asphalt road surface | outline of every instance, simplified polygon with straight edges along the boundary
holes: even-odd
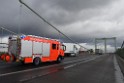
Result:
[[[118,64],[115,65],[115,59],[114,55],[100,55],[102,56],[95,55],[91,55],[85,56],[81,55],[77,57],[69,57],[65,58],[65,59],[62,63],[58,64],[54,63],[47,63],[41,64],[41,65],[37,67],[32,65],[33,64],[21,65],[20,63],[6,64],[1,62],[0,65],[0,83],[124,83],[119,79],[120,73],[119,75],[115,66]]]

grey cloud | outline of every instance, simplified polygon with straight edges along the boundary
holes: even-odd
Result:
[[[92,43],[93,45],[93,41],[95,37],[99,37],[112,36],[113,33],[108,34],[107,32],[103,32],[98,30],[92,30],[92,32],[90,32],[91,30],[90,31],[92,24],[89,29],[85,29],[89,27],[90,26],[84,26],[82,30],[81,29],[77,29],[77,32],[75,31],[67,33],[64,28],[69,25],[75,23],[79,21],[83,21],[82,22],[90,19],[96,16],[101,14],[100,12],[100,8],[102,8],[112,3],[116,0],[22,0],[24,1],[28,4],[41,15],[50,22],[65,33],[66,34],[77,42],[82,43],[80,42],[87,43]],[[13,31],[18,32],[19,25],[20,27],[20,32],[26,34],[38,35],[41,36],[53,38],[59,38],[58,33],[48,25],[42,21],[35,15],[29,10],[24,6],[22,6],[21,21],[20,20],[20,4],[18,0],[1,0],[0,3],[0,26],[2,26]],[[66,42],[70,42],[69,40],[61,35],[61,40],[63,40]],[[121,43],[121,42],[123,39],[119,38],[120,42],[118,43],[118,47]],[[79,33],[80,31],[80,35],[75,33]],[[85,31],[87,30],[87,34]],[[70,30],[71,28],[67,29]],[[88,23],[87,25],[89,25]],[[77,28],[76,26],[75,28]],[[6,32],[5,34],[7,34]],[[70,34],[71,33],[73,34]]]
[[[92,10],[92,8],[104,6],[110,3],[112,1],[110,0],[57,0],[58,6],[62,7],[64,10],[70,11],[74,12],[79,11],[83,9],[91,8]]]
[[[95,8],[96,8],[108,5],[110,3],[114,1],[112,0],[41,0],[43,1],[39,0],[36,0],[35,4],[34,2],[35,8],[37,6],[38,7],[43,5],[44,6],[43,4],[47,5],[47,7],[52,8],[62,9],[70,12],[72,11],[73,12],[77,12],[83,9],[87,9],[92,8],[90,9]]]
[[[98,9],[102,7],[107,5],[113,1],[114,0],[103,0],[105,1],[101,0],[41,0],[43,1],[39,0],[36,0],[34,4],[29,4],[43,16],[51,22],[53,22],[55,24],[61,25],[65,25],[71,23],[72,23],[80,19],[83,20],[83,19],[85,20],[89,18],[95,16],[93,15],[98,15],[98,12],[94,13],[94,11],[89,12],[83,11],[85,12],[81,15],[83,16],[78,16],[82,10],[86,10],[95,8]],[[27,2],[28,4],[28,0],[27,0]]]

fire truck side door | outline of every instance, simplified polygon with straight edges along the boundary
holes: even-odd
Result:
[[[42,56],[45,57],[49,57],[50,55],[50,43],[43,43],[42,49],[43,48],[42,50],[43,54]]]
[[[52,44],[52,46],[51,50],[52,48],[51,53],[51,60],[56,60],[58,56],[58,48],[59,50],[58,44]]]

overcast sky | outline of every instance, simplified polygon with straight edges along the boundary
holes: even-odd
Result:
[[[23,0],[23,1],[36,11],[48,21],[58,28],[60,30],[70,37],[74,40],[81,43],[86,43],[90,45],[94,44],[94,40],[95,38],[99,38],[108,37],[106,38],[113,37],[117,37],[117,46],[119,47],[122,43],[124,36],[124,10],[124,0]],[[18,0],[0,0],[0,27],[2,26],[13,31],[21,33],[28,34],[37,35],[46,37],[55,38],[60,38],[66,42],[69,42],[66,38],[61,35],[59,37],[59,33],[52,28],[41,20],[23,5],[20,8],[20,4]],[[111,41],[107,43],[110,44],[108,45],[112,46],[112,41]]]

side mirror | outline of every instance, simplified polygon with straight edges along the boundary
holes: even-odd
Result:
[[[66,46],[64,46],[64,51],[66,51]]]

